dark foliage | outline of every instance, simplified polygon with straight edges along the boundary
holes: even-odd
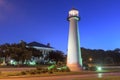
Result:
[[[109,65],[120,65],[120,49],[118,48],[117,48],[114,50],[107,50],[105,51],[101,49],[91,49],[81,48],[83,63],[86,64],[94,64]]]

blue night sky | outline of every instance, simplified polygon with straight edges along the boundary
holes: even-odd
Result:
[[[67,47],[69,23],[66,19],[68,15],[68,11],[73,7],[74,7],[79,10],[81,19],[81,21],[79,21],[80,41],[81,47],[83,47],[93,49],[102,49],[106,50],[111,49],[120,48],[120,0],[0,0],[0,44],[9,43],[17,43],[21,40],[23,40],[27,42],[28,43],[34,41],[36,41],[45,44],[50,43],[52,47],[53,47],[66,53],[67,49]]]

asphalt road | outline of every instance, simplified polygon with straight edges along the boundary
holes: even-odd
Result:
[[[62,76],[58,76],[44,77],[30,77],[16,78],[2,79],[0,79],[1,80],[81,80],[85,78],[91,78],[95,77],[100,78],[108,76],[119,76],[120,74],[120,73],[99,73],[97,74],[90,74],[86,75],[88,74],[84,75],[72,75]]]

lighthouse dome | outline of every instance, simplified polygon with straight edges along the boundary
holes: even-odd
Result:
[[[75,16],[79,16],[79,11],[77,9],[73,8],[69,11],[69,17]]]

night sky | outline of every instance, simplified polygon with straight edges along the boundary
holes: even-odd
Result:
[[[79,23],[80,43],[82,48],[83,47],[93,49],[102,49],[107,50],[111,49],[112,50],[116,48],[120,48],[120,0],[0,0],[0,44],[9,43],[17,43],[21,40],[23,40],[27,42],[28,43],[34,41],[36,41],[45,44],[50,43],[52,47],[53,47],[66,53],[67,49],[69,22],[67,21],[68,11],[73,7],[79,10],[81,19]]]

